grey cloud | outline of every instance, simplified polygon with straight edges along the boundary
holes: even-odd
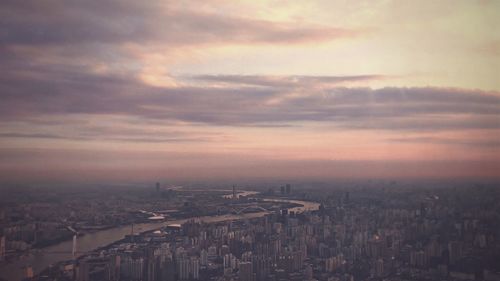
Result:
[[[48,0],[34,1],[13,1],[4,1],[1,11],[1,22],[0,43],[7,44],[23,44],[28,45],[51,44],[64,44],[68,45],[82,43],[93,43],[122,42],[134,39],[139,41],[153,35],[147,25],[148,13],[156,13],[154,5],[138,5],[131,1],[52,1]]]
[[[20,133],[11,132],[7,133],[0,133],[0,138],[35,138],[54,139],[69,139],[66,137],[52,134],[42,133]]]
[[[309,86],[314,86],[336,84],[346,82],[383,79],[387,76],[380,75],[367,75],[345,76],[303,76],[299,75],[291,76],[276,76],[254,75],[197,75],[186,78],[201,81],[215,82],[227,84],[234,84],[258,86],[273,87],[286,87]]]
[[[360,31],[339,28],[311,26],[251,19],[203,12],[192,9],[180,9],[168,3],[161,6],[158,2],[118,1],[51,1],[47,0],[29,1],[12,1],[4,1],[0,14],[0,45],[20,44],[29,45],[63,44],[68,46],[78,44],[135,42],[140,43],[161,42],[175,45],[215,43],[219,42],[248,43],[268,43],[273,44],[328,40],[359,35]]]
[[[38,71],[36,64],[33,72],[6,72],[0,79],[0,118],[5,121],[32,120],[39,116],[68,116],[77,114],[98,115],[106,114],[136,117],[144,120],[177,121],[214,125],[237,126],[290,126],[304,121],[321,122],[348,129],[429,130],[455,130],[477,128],[500,129],[500,93],[465,89],[425,87],[421,88],[400,88],[390,87],[378,89],[336,87],[335,82],[356,79],[377,79],[377,75],[336,77],[322,76],[283,76],[279,77],[253,76],[201,76],[200,79],[212,79],[231,82],[221,86],[193,83],[189,86],[169,88],[153,87],[126,76],[93,74],[80,67],[60,66],[49,67],[46,71]],[[318,88],[308,85],[327,84]]]
[[[347,129],[378,129],[398,131],[416,131],[420,132],[433,131],[462,130],[475,129],[500,129],[500,123],[497,116],[492,115],[488,116],[483,116],[479,114],[468,115],[463,118],[458,119],[453,115],[446,115],[442,114],[438,116],[415,115],[411,117],[403,117],[399,116],[378,118],[362,118],[351,120],[344,120],[340,122],[340,127]]]
[[[428,136],[424,136],[420,137],[411,137],[391,138],[387,139],[392,142],[413,143],[431,143],[435,144],[456,145],[470,147],[481,147],[500,148],[500,140],[496,139],[464,139],[436,137]]]
[[[105,131],[100,134],[88,128],[86,128],[82,133],[73,134],[31,133],[20,133],[14,132],[0,133],[0,138],[9,139],[44,139],[61,140],[84,141],[96,140],[107,141],[115,141],[141,143],[166,143],[189,142],[210,142],[214,140],[213,136],[208,136],[201,134],[201,136],[187,136],[181,133],[172,134],[172,137],[163,137],[164,133],[148,134],[136,134],[141,136],[136,138],[134,134],[124,135],[118,135]]]

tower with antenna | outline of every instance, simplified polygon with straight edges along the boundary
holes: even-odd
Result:
[[[77,246],[77,241],[78,231],[76,230],[71,226],[66,226],[67,229],[73,233],[72,250],[72,256],[73,262],[76,262]]]
[[[74,260],[76,259],[77,243],[77,236],[76,232],[73,236],[72,251],[72,259]]]

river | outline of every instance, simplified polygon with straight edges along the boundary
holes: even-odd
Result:
[[[15,281],[22,280],[25,276],[26,267],[31,266],[35,275],[50,265],[66,260],[72,259],[72,241],[68,240],[55,245],[32,251],[27,255],[11,263],[0,265],[0,276],[5,279]],[[83,254],[112,243],[125,237],[126,235],[131,233],[131,226],[122,226],[86,234],[78,238],[77,243],[78,253]],[[197,219],[206,222],[215,222],[260,217],[270,212],[257,212],[237,215],[232,214],[228,215],[216,216],[197,217]],[[134,224],[134,232],[141,232],[158,229],[171,224],[181,224],[191,219],[174,220],[152,223]],[[300,204],[304,206],[291,208],[288,210],[299,213],[308,210],[318,210],[319,203],[307,201],[280,199],[273,199],[265,198],[264,201],[275,202],[287,202]],[[237,196],[248,196],[257,194],[257,192],[251,191],[239,191]],[[228,199],[233,194],[228,194],[223,196]]]

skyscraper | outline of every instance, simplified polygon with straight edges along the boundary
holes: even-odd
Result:
[[[190,265],[190,260],[186,258],[180,258],[178,262],[178,269],[179,279],[181,280],[185,280],[189,279]]]
[[[0,261],[3,261],[5,257],[6,247],[6,243],[5,236],[1,236],[0,239]]]
[[[206,266],[208,263],[208,252],[204,249],[202,249],[200,253],[200,263],[202,266]]]
[[[375,276],[380,277],[382,277],[384,273],[384,264],[383,259],[380,258],[376,260],[375,265]]]
[[[190,275],[192,279],[197,280],[199,279],[199,275],[200,263],[199,259],[196,257],[191,257],[190,264]]]
[[[456,241],[452,241],[448,243],[449,257],[449,263],[452,265],[456,263],[458,259],[460,259],[462,256],[462,246],[460,242]]]
[[[308,280],[313,280],[313,271],[311,265],[307,265],[304,271],[304,280],[310,281]]]
[[[253,281],[253,270],[252,263],[250,262],[241,262],[239,265],[239,277],[240,281]]]

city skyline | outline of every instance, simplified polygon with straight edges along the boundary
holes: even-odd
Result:
[[[145,3],[133,1],[78,1],[67,3],[56,1],[4,1],[0,10],[0,182],[16,183],[141,181],[155,179],[185,180],[383,178],[498,178],[500,167],[500,86],[498,78],[500,67],[500,2],[492,1],[306,1],[268,1],[204,1],[195,5],[186,2],[158,1]]]

